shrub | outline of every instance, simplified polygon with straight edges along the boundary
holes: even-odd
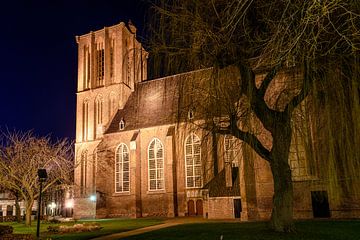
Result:
[[[0,225],[0,236],[6,234],[11,234],[13,231],[13,227],[11,226],[4,225]]]
[[[79,232],[88,232],[100,230],[102,227],[97,223],[82,223],[80,224],[75,224],[72,226],[65,225],[55,226],[50,226],[47,228],[49,232],[56,233],[60,233]]]

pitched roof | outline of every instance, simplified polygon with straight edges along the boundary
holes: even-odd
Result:
[[[185,91],[181,91],[184,82],[190,77],[193,79],[197,72],[205,71],[203,70],[175,75],[158,79],[145,81],[137,84],[135,87],[135,91],[131,94],[123,109],[118,110],[107,130],[106,133],[110,133],[119,132],[119,123],[122,118],[125,123],[124,131],[169,124],[173,124],[180,120],[179,116],[182,115],[179,111],[179,92],[187,92]],[[183,95],[180,99],[185,99]]]
[[[119,109],[106,132],[107,133],[119,132],[119,123],[122,118],[125,123],[125,127],[124,130],[131,130],[160,125],[168,124],[174,122],[174,111],[177,107],[173,105],[176,103],[174,95],[176,94],[175,86],[177,81],[173,80],[173,77],[158,79],[137,84],[134,92],[130,96],[123,109]]]
[[[208,189],[209,191],[209,197],[215,197],[236,196],[240,196],[239,172],[239,171],[240,170],[236,167],[232,169],[232,179],[233,183],[232,187],[226,187],[225,170],[225,168],[221,171],[211,180],[202,188],[204,189]]]

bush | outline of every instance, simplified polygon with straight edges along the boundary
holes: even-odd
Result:
[[[0,236],[2,235],[9,234],[13,233],[13,227],[11,226],[4,225],[0,225]]]
[[[63,225],[57,226],[50,226],[47,228],[49,232],[56,233],[60,233],[79,232],[88,232],[100,230],[102,227],[97,223],[83,223],[81,224],[75,224],[72,226]]]
[[[30,234],[5,234],[7,235],[3,235],[0,239],[3,240],[32,240],[34,239],[32,235]]]

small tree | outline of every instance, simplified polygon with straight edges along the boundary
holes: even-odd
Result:
[[[56,184],[67,183],[71,182],[74,167],[73,158],[73,145],[66,140],[62,140],[52,143],[49,137],[36,137],[30,132],[20,133],[22,132],[2,133],[2,144],[0,147],[0,185],[9,190],[16,193],[25,201],[26,207],[26,225],[31,226],[31,214],[34,201],[40,196],[37,172],[39,168],[45,168],[48,173],[48,178],[44,184],[43,192]]]

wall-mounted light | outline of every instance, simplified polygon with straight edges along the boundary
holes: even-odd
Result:
[[[89,201],[95,202],[96,200],[96,195],[90,195],[89,199],[91,200]]]

